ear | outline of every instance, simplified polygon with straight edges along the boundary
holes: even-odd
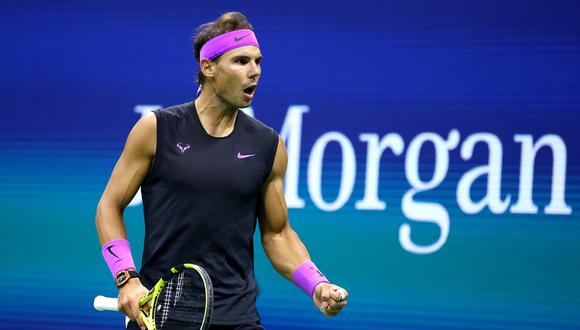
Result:
[[[212,77],[215,75],[216,69],[216,64],[213,62],[207,59],[202,59],[200,63],[200,71],[207,77]]]

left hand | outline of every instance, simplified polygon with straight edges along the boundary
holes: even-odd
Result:
[[[333,317],[337,315],[347,303],[348,292],[344,289],[336,285],[332,284],[324,283],[320,283],[315,289],[313,296],[313,301],[316,306],[325,316],[329,317]]]

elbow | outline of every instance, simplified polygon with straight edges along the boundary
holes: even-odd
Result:
[[[96,207],[95,220],[95,224],[98,230],[103,224],[103,220],[106,218],[102,215],[105,213],[104,210],[106,208],[106,204],[103,199],[102,197]]]
[[[118,214],[122,212],[120,207],[112,201],[103,197],[102,196],[97,205],[96,210],[95,219],[95,223],[98,229],[101,225],[105,225],[106,221],[111,218],[111,213]]]
[[[292,228],[288,225],[284,226],[275,230],[271,230],[267,231],[263,234],[261,239],[262,245],[266,248],[273,245],[276,245],[276,243],[295,239],[297,235]]]
[[[261,236],[261,242],[264,249],[267,250],[276,239],[276,234],[270,233],[263,233]]]

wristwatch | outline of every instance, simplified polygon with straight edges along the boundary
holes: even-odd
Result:
[[[140,278],[139,273],[134,270],[136,269],[128,269],[120,271],[116,274],[115,280],[117,287],[120,288],[130,280],[128,279],[135,278]]]

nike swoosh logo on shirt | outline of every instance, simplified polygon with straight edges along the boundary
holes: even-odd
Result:
[[[237,157],[239,159],[243,159],[255,156],[255,154],[244,154],[246,155],[239,153],[241,152],[238,152]]]

